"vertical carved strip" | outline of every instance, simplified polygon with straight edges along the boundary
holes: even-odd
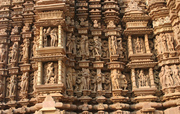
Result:
[[[148,34],[145,34],[145,43],[146,53],[152,53],[150,51],[148,39]]]
[[[40,27],[40,37],[39,44],[39,48],[42,48],[43,46],[43,35],[42,37],[43,33],[43,27]]]
[[[42,62],[38,62],[38,72],[37,85],[41,85],[42,83],[42,73],[43,67],[42,69],[43,65],[42,67]]]

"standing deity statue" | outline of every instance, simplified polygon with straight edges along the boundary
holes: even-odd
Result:
[[[29,50],[28,47],[28,42],[27,44],[26,40],[22,46],[22,56],[23,54],[22,60],[29,58],[28,57]]]
[[[109,39],[109,47],[110,55],[116,55],[117,53],[117,40],[116,36],[111,36]]]
[[[178,65],[174,65],[173,71],[173,75],[172,76],[174,80],[174,84],[176,85],[180,85],[180,79],[179,70],[177,66]]]
[[[44,47],[47,47],[48,43],[47,45],[48,41],[48,37],[46,36],[48,36],[51,29],[50,26],[48,29],[44,28],[42,32],[43,32],[42,35],[43,39],[43,43]]]
[[[164,75],[165,71],[165,69],[166,68],[162,67],[160,73],[159,74],[160,82],[162,86],[163,89],[165,86],[166,78],[165,77],[165,73]]]
[[[4,62],[6,58],[6,50],[4,44],[0,44],[0,62]]]
[[[51,42],[51,46],[53,46],[54,47],[58,39],[57,30],[57,28],[55,28],[50,31]]]
[[[172,86],[174,84],[173,79],[171,75],[172,75],[172,71],[169,67],[169,66],[166,65],[165,68],[165,74],[164,72],[165,78],[165,82],[166,80],[165,84],[167,87]]]
[[[15,79],[16,75],[12,75],[10,79],[9,92],[9,96],[15,96],[16,86],[16,80]]]
[[[97,81],[96,79],[97,85],[97,91],[102,91],[102,75],[105,75],[101,73],[102,74],[98,74],[97,77]]]
[[[161,54],[163,52],[162,45],[162,40],[160,36],[156,36],[157,42],[157,48],[158,54]]]
[[[138,79],[139,85],[139,87],[142,87],[150,85],[148,83],[148,75],[145,75],[143,70],[140,70],[139,77],[138,75],[139,81]]]
[[[173,41],[174,43],[173,37],[169,34],[167,34],[166,37],[168,49],[170,51],[174,51],[174,46]]]
[[[23,73],[21,80],[21,85],[20,83],[21,91],[19,92],[23,93],[26,93],[28,89],[28,72],[24,72],[26,73]]]
[[[68,48],[68,52],[72,52],[74,45],[73,47],[73,42],[71,36],[72,38],[72,33],[69,33],[67,36],[67,42],[66,47]]]
[[[11,61],[16,61],[17,60],[17,56],[18,52],[17,54],[18,49],[18,45],[17,42],[14,42],[13,47],[12,45],[11,55],[12,59],[11,57]]]
[[[53,64],[53,62],[49,62],[51,63],[48,63],[47,70],[47,75],[46,84],[48,84],[49,83],[52,76],[54,76],[53,69],[54,69]]]
[[[164,33],[161,38],[161,40],[163,48],[163,52],[166,52],[167,50],[166,35]]]
[[[111,74],[112,84],[112,88],[115,89],[120,89],[120,79],[121,73],[118,73],[116,72]]]
[[[71,84],[73,84],[72,73],[68,72],[70,73],[67,73],[66,83],[67,85],[68,90],[69,89],[73,89],[73,85]]]
[[[80,43],[81,51],[81,55],[84,55],[89,56],[89,46],[88,37],[84,35],[83,36],[82,34]]]
[[[102,45],[100,40],[97,35],[96,37],[95,35],[94,40],[95,43],[94,48],[96,55],[101,55],[102,51],[101,53],[101,47]]]
[[[82,71],[82,88],[85,90],[89,90],[90,82],[90,76],[89,69],[87,69],[83,68]]]
[[[137,37],[135,45],[136,53],[142,53],[143,48],[142,45],[142,44],[139,37]]]
[[[36,50],[39,46],[39,37],[36,37],[33,42],[34,43],[33,48],[33,56],[36,56],[37,55],[37,51]]]
[[[127,88],[127,80],[125,75],[123,73],[121,77],[122,79],[122,89],[126,90]]]

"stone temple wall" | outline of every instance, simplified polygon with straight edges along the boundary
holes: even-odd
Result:
[[[96,114],[180,114],[180,16],[180,0],[0,0],[0,114]]]

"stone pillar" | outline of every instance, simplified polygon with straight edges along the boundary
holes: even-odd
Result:
[[[60,24],[58,27],[58,47],[64,48],[63,47],[63,46],[62,39],[63,41],[62,36],[63,38],[62,33],[62,28]]]
[[[133,55],[132,42],[132,38],[130,34],[128,37],[128,45],[129,53],[129,57],[132,53]]]
[[[42,48],[43,46],[43,27],[40,27],[40,35],[39,44],[39,48]]]
[[[153,73],[153,68],[149,68],[149,73],[151,86],[153,88],[155,88],[154,78]]]
[[[145,34],[145,43],[146,53],[152,53],[150,51],[148,39],[148,34]]]
[[[38,62],[38,74],[37,81],[37,85],[41,85],[42,83],[42,79],[43,71],[41,70],[43,70],[42,66],[43,68],[42,62]]]
[[[133,69],[135,68],[131,69],[131,73],[132,83],[132,90],[138,87],[136,85],[135,73],[135,69]]]
[[[58,63],[58,84],[62,84],[62,69],[63,71],[62,66],[62,60],[59,60]]]

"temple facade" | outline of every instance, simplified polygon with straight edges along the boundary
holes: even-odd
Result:
[[[0,114],[180,114],[180,0],[0,0]]]

